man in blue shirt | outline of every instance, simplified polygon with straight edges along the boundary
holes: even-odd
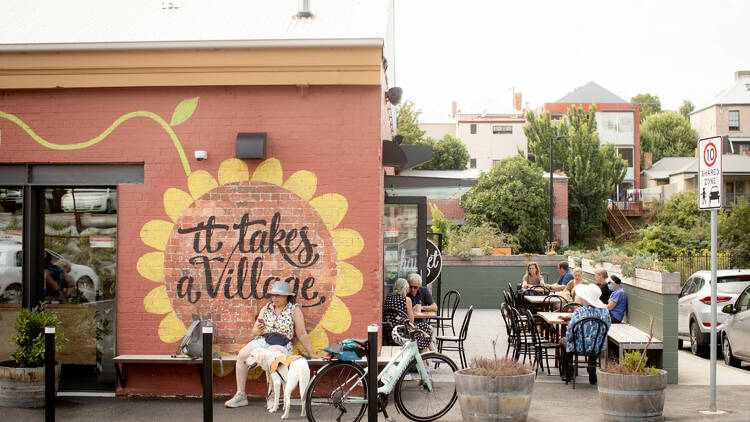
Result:
[[[607,308],[614,323],[621,323],[624,317],[627,305],[627,296],[621,286],[621,279],[615,275],[610,276],[610,282],[608,286],[612,291]]]
[[[569,282],[574,278],[572,273],[569,268],[568,261],[562,261],[558,264],[557,269],[560,275],[556,283],[550,286],[550,290],[559,291],[564,290]]]
[[[430,292],[427,288],[422,286],[421,275],[414,273],[412,273],[407,276],[407,281],[409,285],[409,290],[407,294],[412,303],[412,306],[421,305],[421,311],[425,312],[429,311],[433,312],[437,312],[437,306]]]

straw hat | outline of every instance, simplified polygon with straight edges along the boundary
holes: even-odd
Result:
[[[272,286],[270,291],[267,293],[270,295],[277,295],[294,296],[294,294],[290,291],[288,282],[280,281],[276,281]]]
[[[601,291],[598,285],[594,284],[580,284],[575,286],[574,290],[576,298],[579,298],[583,300],[588,303],[588,304],[597,308],[605,308],[607,307],[599,298],[601,294]]]

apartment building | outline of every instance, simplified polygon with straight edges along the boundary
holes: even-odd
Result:
[[[750,154],[750,70],[735,72],[733,83],[717,94],[709,104],[703,106],[689,115],[692,126],[696,131],[700,139],[715,136],[728,136],[730,149],[723,153],[738,154]]]

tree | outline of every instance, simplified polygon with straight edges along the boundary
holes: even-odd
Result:
[[[695,105],[690,101],[686,99],[685,99],[679,109],[679,113],[683,115],[688,121],[689,119],[689,114],[695,110]]]
[[[474,187],[461,198],[461,205],[466,213],[466,221],[473,226],[481,226],[485,221],[495,226],[503,232],[513,234],[519,239],[521,252],[544,252],[548,220],[547,213],[549,201],[548,184],[542,176],[542,168],[522,157],[516,156],[502,160],[488,172],[482,174]]]
[[[424,137],[426,131],[420,129],[418,125],[418,118],[421,113],[421,110],[415,110],[415,104],[411,101],[405,101],[398,107],[397,114],[397,134],[404,136],[403,144],[409,145],[418,144],[424,144],[426,141]]]
[[[631,98],[631,103],[638,103],[640,106],[640,122],[643,122],[645,118],[654,113],[661,111],[661,103],[659,97],[646,93],[642,94],[639,94]]]
[[[640,136],[641,140],[641,148],[642,152],[652,152],[654,163],[664,157],[685,157],[692,156],[697,145],[697,135],[691,126],[688,120],[683,117],[680,113],[672,111],[663,111],[651,115],[642,123]]]
[[[740,198],[740,200],[730,208],[725,209],[720,213],[718,221],[718,237],[719,245],[721,249],[727,250],[738,259],[738,264],[734,264],[741,268],[750,263],[750,237],[746,234],[750,233],[750,209],[748,202],[745,198]]]
[[[547,113],[537,116],[531,112],[526,115],[527,123],[524,128],[528,141],[528,148],[535,156],[540,166],[549,171],[549,147],[550,137],[566,134],[571,138],[554,141],[553,170],[563,170],[569,178],[569,224],[572,240],[582,240],[603,224],[606,209],[604,201],[614,192],[616,186],[622,182],[627,164],[617,153],[613,144],[601,145],[596,130],[596,106],[592,104],[587,113],[580,107],[572,107],[561,122],[551,122]],[[558,154],[564,157],[558,160]]]
[[[438,141],[428,138],[426,142],[433,146],[433,157],[431,161],[422,165],[417,169],[428,170],[466,170],[470,158],[467,147],[461,140],[448,134]]]

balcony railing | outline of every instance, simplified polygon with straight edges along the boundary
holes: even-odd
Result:
[[[724,205],[730,207],[735,204],[738,203],[741,198],[744,198],[747,203],[750,203],[750,193],[725,193],[725,198]]]
[[[643,212],[643,201],[617,201],[613,204],[627,217],[638,217],[642,216]]]

